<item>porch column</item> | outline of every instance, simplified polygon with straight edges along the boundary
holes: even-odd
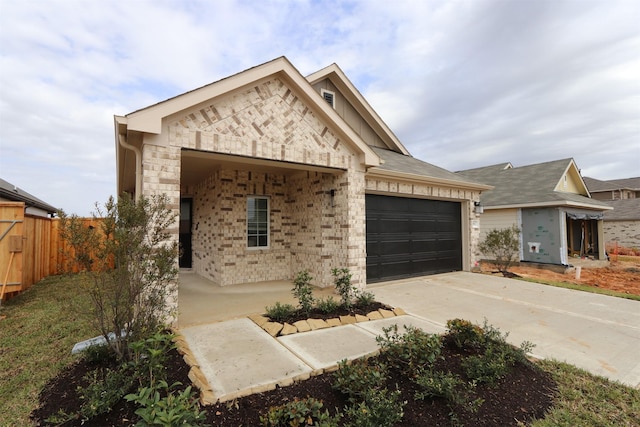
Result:
[[[347,205],[345,222],[343,226],[344,230],[344,245],[346,246],[347,262],[347,266],[352,274],[352,284],[361,289],[366,288],[366,219],[365,196],[365,170],[361,164],[357,167],[349,170],[346,174],[347,181],[340,184],[346,187],[346,199],[345,204]]]
[[[175,218],[174,224],[169,228],[170,240],[178,243],[179,237],[180,182],[181,166],[181,154],[180,147],[147,144],[143,144],[142,153],[142,163],[143,175],[142,194],[146,197],[165,194],[168,200],[168,206]],[[177,319],[178,299],[178,283],[175,283],[167,301],[171,316],[170,321],[174,323]],[[175,267],[178,268],[178,256],[174,259]]]

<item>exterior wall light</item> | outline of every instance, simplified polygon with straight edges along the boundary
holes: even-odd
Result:
[[[476,201],[475,203],[474,201],[474,212],[477,214],[482,214],[484,210],[484,208],[480,201]]]

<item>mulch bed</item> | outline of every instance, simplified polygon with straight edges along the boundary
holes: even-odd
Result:
[[[459,422],[467,426],[517,426],[519,422],[526,422],[536,418],[542,418],[552,404],[556,386],[550,375],[539,369],[533,363],[517,364],[508,375],[492,386],[483,385],[476,387],[473,398],[482,398],[484,402],[477,413],[469,413],[459,408],[456,413]],[[291,386],[249,396],[232,401],[205,407],[208,424],[214,426],[256,427],[260,425],[259,418],[272,406],[281,405],[296,398],[314,397],[323,401],[325,407],[333,414],[336,408],[343,408],[346,402],[345,396],[331,388],[332,373],[314,377]],[[83,377],[88,371],[99,368],[80,361],[62,372],[45,386],[40,396],[41,406],[31,414],[36,425],[46,425],[45,419],[61,410],[71,413],[77,411],[81,403],[77,395],[77,387],[83,384]],[[397,426],[451,426],[450,409],[446,402],[440,398],[417,401],[413,399],[414,389],[413,384],[392,371],[387,385],[391,390],[397,385],[402,392],[402,399],[407,401],[402,422]],[[63,426],[130,426],[136,423],[135,406],[122,401],[101,419],[83,423],[79,420],[68,422]],[[463,375],[460,363],[465,354],[445,341],[442,354],[445,358],[437,363],[436,368]],[[176,351],[172,351],[167,364],[169,383],[180,381],[186,386],[191,383],[187,377],[188,367]]]

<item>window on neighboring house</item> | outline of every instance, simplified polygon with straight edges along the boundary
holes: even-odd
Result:
[[[321,89],[321,95],[330,106],[335,109],[335,94],[334,92],[323,89]]]
[[[247,198],[247,245],[249,248],[258,247],[269,247],[269,210],[268,205],[269,199],[266,197],[253,197],[251,196]]]

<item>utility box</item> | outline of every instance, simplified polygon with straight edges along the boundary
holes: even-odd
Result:
[[[9,236],[9,252],[18,253],[22,252],[23,248],[23,240],[22,236],[18,235],[12,235],[14,236]]]

